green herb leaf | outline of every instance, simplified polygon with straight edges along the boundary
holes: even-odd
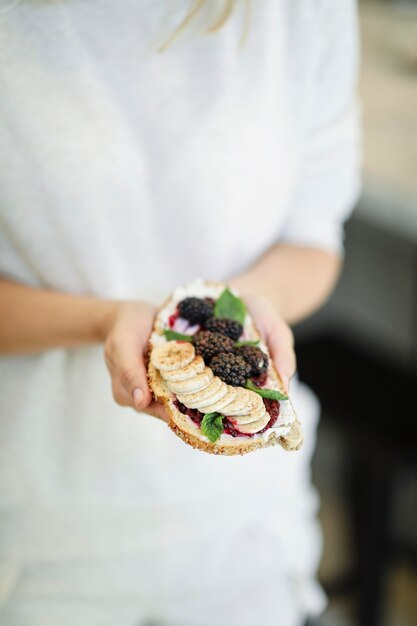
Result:
[[[246,384],[246,388],[257,393],[262,397],[267,399],[276,400],[288,400],[288,396],[283,394],[277,390],[261,388],[257,387],[251,380],[248,380]]]
[[[227,287],[222,293],[216,302],[214,308],[214,316],[217,318],[225,318],[235,320],[243,325],[246,314],[246,307],[243,301],[232,293]]]
[[[223,417],[225,416],[215,412],[211,413],[205,414],[201,423],[201,431],[210,441],[214,443],[220,436],[223,431]]]
[[[249,341],[251,340],[243,341],[239,341],[235,342],[234,346],[236,347],[247,346],[258,346],[258,345],[260,342],[259,338],[258,340]]]
[[[188,335],[176,332],[169,329],[164,329],[163,333],[167,340],[187,341],[192,343],[193,339],[192,335]]]

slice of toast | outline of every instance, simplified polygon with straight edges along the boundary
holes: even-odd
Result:
[[[150,387],[156,400],[164,404],[169,417],[169,426],[182,440],[193,447],[210,453],[228,455],[244,454],[257,449],[277,445],[289,451],[301,449],[303,439],[302,428],[289,398],[274,401],[274,406],[279,408],[278,417],[275,422],[271,419],[271,426],[264,426],[266,412],[262,405],[264,418],[261,427],[261,431],[243,434],[231,427],[228,433],[226,427],[214,442],[204,434],[198,421],[189,416],[196,414],[184,407],[185,398],[191,398],[196,396],[178,394],[181,398],[181,403],[171,388],[182,388],[182,383],[171,383],[164,378],[164,374],[171,379],[165,371],[171,365],[156,357],[163,352],[179,346],[178,352],[186,353],[187,360],[176,365],[181,368],[191,360],[193,351],[192,344],[165,337],[164,331],[173,327],[173,319],[178,318],[178,303],[189,297],[218,299],[227,285],[199,280],[177,289],[161,307],[155,319],[154,328],[149,341],[149,355],[148,378]],[[269,356],[267,347],[261,340],[250,314],[246,311],[244,319],[242,338],[246,341],[259,341],[259,347]],[[272,389],[285,395],[282,383],[270,359],[262,388]],[[212,385],[213,390],[224,383],[213,377],[208,363],[202,375],[200,368],[194,384]],[[255,400],[258,408],[261,401],[257,392],[243,390],[239,385],[230,390],[234,394],[236,390],[242,398],[246,393],[249,399]],[[179,324],[182,331],[190,335],[198,331],[198,326],[189,324]],[[225,424],[229,424],[226,405],[219,413]],[[197,413],[200,420],[205,411],[201,407]],[[200,366],[202,357],[197,357]],[[267,400],[264,407],[269,406]],[[221,394],[217,393],[214,400]],[[174,358],[180,358],[176,353]],[[184,369],[185,374],[190,374]]]

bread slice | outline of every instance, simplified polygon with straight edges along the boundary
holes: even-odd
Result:
[[[263,432],[250,436],[233,436],[223,432],[213,444],[200,430],[200,426],[187,415],[181,412],[176,405],[176,395],[169,390],[167,381],[163,377],[160,370],[152,363],[151,355],[154,349],[166,343],[164,332],[169,326],[169,318],[176,312],[178,303],[188,296],[203,298],[207,297],[217,299],[225,288],[226,284],[198,280],[177,289],[160,308],[155,319],[154,328],[149,341],[149,356],[148,375],[149,385],[156,400],[164,404],[169,417],[169,426],[177,436],[193,447],[206,452],[214,454],[230,455],[245,454],[254,450],[275,445],[279,445],[287,451],[300,450],[303,442],[303,437],[301,425],[289,399],[279,401],[280,407],[278,419],[274,425]],[[244,324],[244,336],[246,340],[261,340],[259,345],[264,352],[268,354],[267,346],[262,341],[248,312]],[[275,389],[284,393],[283,384],[269,358],[268,377],[265,387]]]

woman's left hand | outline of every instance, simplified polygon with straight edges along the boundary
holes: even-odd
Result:
[[[243,293],[242,296],[248,307],[257,328],[268,347],[272,358],[273,363],[279,374],[286,390],[288,392],[289,381],[296,371],[296,359],[294,349],[294,339],[293,334],[289,326],[277,312],[275,308],[269,300],[263,297]]]

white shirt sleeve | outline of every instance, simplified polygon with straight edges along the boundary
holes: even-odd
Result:
[[[310,57],[307,61],[309,74],[303,96],[303,115],[300,124],[301,157],[294,197],[280,237],[280,241],[315,247],[341,253],[343,249],[343,224],[350,214],[358,197],[360,188],[360,149],[359,108],[356,98],[356,87],[358,54],[356,1],[352,0],[321,0],[315,3]]]

